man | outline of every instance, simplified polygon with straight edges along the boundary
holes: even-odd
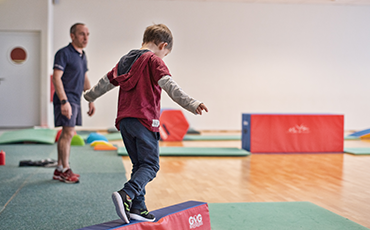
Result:
[[[82,23],[75,23],[70,29],[70,35],[72,42],[67,46],[61,49],[56,53],[54,61],[53,81],[55,92],[53,99],[54,111],[54,117],[55,127],[62,126],[62,131],[57,144],[58,156],[58,165],[54,172],[53,179],[68,183],[79,183],[79,174],[73,173],[69,165],[70,147],[71,140],[75,133],[75,126],[82,126],[81,109],[80,101],[82,92],[90,89],[90,83],[86,73],[87,71],[87,64],[86,55],[83,49],[87,46],[89,35],[89,29]],[[88,115],[91,116],[95,113],[95,105],[90,101]]]

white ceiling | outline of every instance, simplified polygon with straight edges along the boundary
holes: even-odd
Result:
[[[168,0],[171,1],[197,1],[210,2],[214,1],[223,2],[237,2],[256,3],[267,3],[288,4],[321,4],[342,5],[369,5],[370,7],[370,0]]]

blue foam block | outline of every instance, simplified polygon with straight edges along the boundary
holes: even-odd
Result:
[[[95,141],[104,141],[108,142],[108,140],[104,135],[96,133],[90,133],[88,137],[87,138],[86,142],[89,144]]]
[[[370,129],[365,129],[367,130],[363,130],[361,131],[355,132],[349,135],[349,136],[360,137],[362,136],[370,133]]]

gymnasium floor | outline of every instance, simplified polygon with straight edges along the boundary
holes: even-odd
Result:
[[[370,162],[370,155],[332,154],[253,154],[249,157],[161,157],[160,162],[161,168],[156,178],[147,185],[147,204],[149,209],[153,210],[189,200],[194,200],[212,203],[241,202],[268,202],[291,201],[309,201],[366,227],[370,229],[370,207],[369,203],[370,197],[370,172],[369,168]],[[181,142],[160,142],[161,146],[214,147],[241,147],[241,141],[185,141]],[[345,141],[345,147],[370,147],[370,141],[358,140]],[[122,157],[128,179],[131,169],[131,164],[128,157]],[[229,134],[239,134],[231,132],[223,132],[222,135]],[[221,134],[212,132],[203,132],[203,134]],[[123,146],[119,140],[115,144]]]
[[[179,157],[161,156],[160,161],[161,168],[156,178],[147,185],[147,205],[150,211],[190,200],[202,201],[210,204],[221,203],[266,202],[308,201],[370,229],[370,207],[368,203],[370,196],[369,171],[370,155],[333,154],[253,154],[243,157]],[[72,149],[71,160],[76,166],[76,172],[83,174],[84,181],[77,185],[67,185],[50,179],[53,169],[24,168],[20,169],[17,165],[19,159],[10,155],[6,166],[1,168],[0,178],[15,188],[20,184],[19,188],[5,209],[0,210],[0,222],[7,221],[8,226],[36,229],[41,226],[45,226],[41,220],[49,216],[47,226],[57,229],[74,229],[100,223],[118,218],[112,208],[110,194],[120,186],[116,181],[124,181],[122,174],[126,173],[126,178],[130,178],[131,164],[128,157],[121,157],[122,162],[117,161],[117,154],[111,151],[106,153],[91,151],[88,145],[84,148],[76,147]],[[241,141],[184,141],[182,142],[160,142],[160,146],[213,147],[241,147]],[[73,221],[69,221],[68,226],[61,226],[60,219],[49,211],[56,205],[61,209],[69,210],[71,204],[63,204],[64,199],[72,199],[75,206],[72,210],[80,210],[77,219],[72,211],[69,216]],[[35,158],[55,157],[55,145],[32,145],[26,152]],[[349,140],[345,142],[345,147],[370,147],[370,141],[360,140]],[[15,152],[23,159],[26,146],[21,144],[9,146],[20,150]],[[239,132],[202,132],[206,135],[239,135]],[[83,207],[80,211],[81,202],[77,202],[85,196],[87,190],[94,199],[89,198],[90,203],[82,203]],[[56,189],[63,189],[65,196],[54,199]],[[12,194],[8,187],[0,186],[1,191]],[[123,146],[122,141],[110,141],[119,146]],[[46,148],[41,153],[39,148]],[[5,202],[9,199],[4,195]]]

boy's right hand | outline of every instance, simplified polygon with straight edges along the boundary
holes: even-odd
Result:
[[[204,111],[208,112],[208,108],[202,103],[201,103],[196,110],[196,113],[200,115],[202,115],[202,110],[206,110]]]

